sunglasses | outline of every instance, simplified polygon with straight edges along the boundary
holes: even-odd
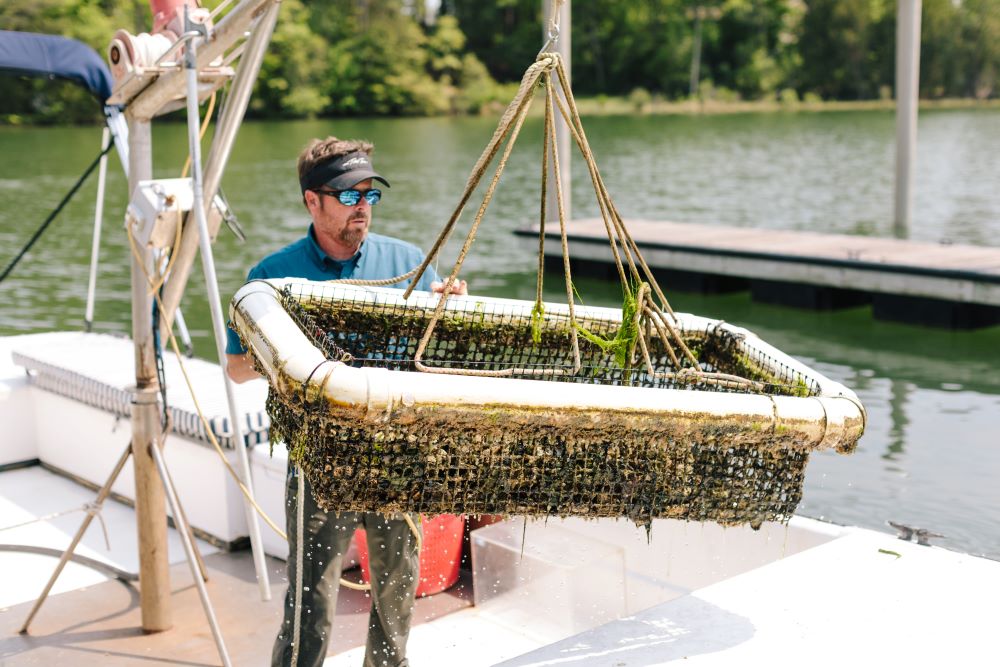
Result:
[[[377,189],[371,189],[364,191],[353,189],[348,189],[339,191],[323,190],[317,189],[313,191],[319,194],[334,197],[342,204],[346,206],[354,206],[358,204],[363,196],[369,206],[374,206],[380,201],[382,194],[381,190]]]

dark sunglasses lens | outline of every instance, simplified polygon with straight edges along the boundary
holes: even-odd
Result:
[[[346,206],[354,206],[360,201],[361,194],[358,190],[354,189],[340,191],[337,197],[340,203]]]
[[[379,202],[381,197],[381,191],[377,189],[368,190],[363,193],[356,189],[348,189],[340,192],[337,196],[340,203],[346,206],[354,206],[358,204],[363,195],[368,204],[373,206]]]

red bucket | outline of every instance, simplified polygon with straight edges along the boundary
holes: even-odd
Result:
[[[456,583],[459,575],[465,520],[464,516],[442,515],[429,519],[422,519],[423,538],[420,555],[420,579],[416,592],[416,598],[436,594],[449,588]],[[356,529],[355,539],[364,582],[370,582],[369,555],[364,529]]]

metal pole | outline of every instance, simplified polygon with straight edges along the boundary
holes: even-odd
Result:
[[[22,634],[27,633],[30,624],[49,594],[53,586],[94,518],[95,512],[88,512],[80,527],[60,559],[54,571],[39,597],[38,597],[19,631]],[[112,472],[97,494],[94,504],[98,509],[110,494],[112,486],[124,467],[131,453],[131,444],[126,447]]]
[[[204,193],[206,199],[211,200],[216,195],[238,131],[240,127],[259,73],[260,67],[275,27],[280,7],[280,2],[271,5],[260,19],[246,43],[246,47],[237,67],[225,105],[220,114],[220,119],[205,163],[204,176]]]
[[[127,121],[124,115],[115,107],[105,107],[106,125],[112,133],[115,144],[124,173],[128,177],[129,163],[129,134]]]
[[[107,165],[107,155],[105,152],[100,159],[98,177],[97,198],[95,207],[94,226],[92,245],[92,252],[85,315],[85,330],[90,331],[93,323],[94,303],[99,252],[104,203]],[[110,129],[105,125],[102,134],[101,148],[104,149],[110,138]]]
[[[913,168],[916,157],[921,17],[921,0],[899,0],[897,14],[896,75],[896,173],[894,235],[899,238],[907,238],[912,217],[913,185]]]
[[[175,321],[177,328],[178,334],[183,345],[185,355],[190,359],[193,355],[193,347],[192,340],[181,309],[177,308],[175,312]]]
[[[231,662],[218,623],[199,568],[193,543],[190,537],[190,529],[182,512],[162,453],[155,445],[151,450],[161,479],[166,490],[166,496],[186,554],[188,564],[221,658],[225,667],[231,667]]]
[[[176,491],[176,486],[172,478],[169,474],[169,470],[165,466],[161,472],[161,478],[163,471],[167,473],[164,479],[164,485],[168,492],[174,494],[174,501],[172,501],[175,507],[171,507],[172,511],[180,515],[180,522],[175,515],[175,527],[179,530],[186,530],[191,544],[193,553],[196,558],[199,571],[203,580],[207,582],[209,579],[206,565],[196,543],[194,534],[179,497]],[[156,450],[162,454],[162,446]]]
[[[136,491],[135,504],[139,545],[139,568],[142,627],[147,633],[169,629],[172,625],[167,539],[167,528],[164,493],[151,452],[156,445],[156,436],[160,428],[157,400],[158,388],[152,327],[153,300],[148,279],[153,272],[152,253],[147,247],[139,247],[139,259],[132,257],[132,324],[135,353],[136,391],[132,411],[132,444]],[[140,182],[152,177],[151,122],[132,119],[129,130],[130,144],[129,190],[131,198]]]
[[[272,3],[257,24],[247,42],[247,47],[240,58],[227,99],[218,121],[204,171],[204,200],[212,201],[215,195],[244,115],[276,22],[280,3]],[[165,283],[161,299],[164,305],[165,312],[161,313],[161,335],[165,340],[184,291],[199,243],[199,233],[195,225],[185,225],[180,249],[172,249],[176,256],[171,274]],[[213,235],[217,231],[216,227],[209,230]]]
[[[199,232],[201,258],[220,367],[224,370],[223,377],[230,417],[231,431],[244,484],[252,497],[253,489],[249,464],[240,421],[240,412],[236,404],[232,383],[225,371],[227,364],[225,349],[227,335],[221,305],[203,193],[201,157],[199,133],[200,119],[198,108],[198,85],[196,64],[197,38],[189,42],[185,55],[187,79],[187,101],[188,131],[191,157],[193,201],[192,209]],[[257,516],[251,504],[246,500],[244,504],[255,568],[262,599],[266,601],[271,597],[269,581]]]
[[[543,0],[545,19],[543,25],[543,41],[548,39],[553,5],[557,6],[559,32],[557,41],[550,50],[558,53],[563,61],[568,78],[567,85],[571,85],[572,74],[571,57],[571,1],[567,0],[561,3]],[[561,186],[565,215],[567,220],[572,220],[571,193],[572,187],[571,168],[570,131],[560,113],[556,113],[554,119],[556,131],[556,148],[561,171],[564,176]],[[557,191],[553,188],[547,193],[546,211],[551,215],[558,216]],[[550,182],[555,182],[551,165],[549,174]]]

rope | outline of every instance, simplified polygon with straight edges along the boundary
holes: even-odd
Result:
[[[202,410],[196,395],[193,384],[188,374],[175,336],[171,330],[169,334],[169,341],[177,359],[184,378],[189,390],[198,415],[207,437],[222,461],[225,468],[232,477],[245,497],[265,523],[275,531],[283,539],[287,541],[287,535],[274,522],[257,503],[227,459],[223,450],[211,429],[210,425]],[[147,273],[130,227],[126,229],[130,244],[130,248],[138,264],[146,275],[147,282],[152,286],[154,281]],[[157,291],[152,293],[158,307],[162,310],[163,304]],[[243,443],[236,443],[236,446],[243,446]]]
[[[507,139],[506,146],[451,273],[445,281],[444,289],[414,355],[414,365],[420,371],[432,373],[495,377],[509,376],[515,373],[532,375],[542,372],[536,369],[506,369],[494,371],[429,367],[421,361],[434,329],[442,315],[453,284],[470,249],[523,124],[534,93],[535,86],[544,72],[553,66],[554,60],[550,57],[542,57],[526,70],[516,94],[503,115],[493,136],[474,167],[459,202],[433,246],[418,269],[417,278],[405,291],[404,298],[408,298],[416,282],[437,255],[446,242],[473,192],[481,181],[493,159],[500,150],[500,145]]]
[[[303,581],[302,567],[303,561],[304,503],[304,476],[300,466],[296,466],[297,488],[296,514],[297,526],[296,563],[296,572],[292,645],[291,665],[297,666],[299,650],[302,603]]]
[[[403,276],[381,281],[341,280],[332,282],[363,285],[394,284],[413,277],[403,296],[408,298],[431,262],[437,259],[470,199],[505,142],[494,173],[440,297],[415,351],[413,362],[416,370],[431,373],[487,377],[532,376],[553,371],[528,368],[488,370],[428,366],[422,360],[435,328],[443,314],[450,291],[467,256],[521,130],[539,81],[545,88],[539,244],[538,273],[532,319],[532,336],[540,336],[540,322],[544,315],[543,301],[544,247],[549,164],[556,183],[560,235],[574,365],[555,371],[559,374],[576,374],[582,366],[568,243],[567,221],[563,197],[561,167],[557,154],[554,117],[556,107],[564,119],[587,165],[621,283],[626,295],[633,289],[637,290],[634,319],[621,325],[636,332],[624,351],[624,366],[627,372],[636,361],[637,350],[641,352],[648,371],[653,372],[646,337],[655,327],[677,371],[701,373],[700,365],[674,325],[675,315],[626,227],[606,188],[587,140],[562,60],[558,54],[545,52],[525,71],[517,92],[502,116],[493,135],[474,166],[457,205],[420,266]],[[564,0],[552,0],[553,16],[551,32],[558,33],[557,11]],[[690,367],[685,369],[681,359],[672,349],[675,344]]]
[[[390,278],[384,279],[336,279],[324,282],[364,286],[388,286],[400,283],[414,277],[418,273],[418,267],[404,274]]]
[[[215,106],[217,93],[213,92],[209,99],[204,119],[199,132],[199,141],[203,138],[207,130]],[[192,156],[189,152],[181,173],[181,178],[186,177],[192,163]]]
[[[50,214],[35,232],[26,244],[8,265],[0,276],[0,282],[3,282],[46,230],[98,165],[101,158],[109,152],[114,145],[113,139],[97,156]]]
[[[544,260],[545,226],[547,214],[548,166],[548,158],[549,152],[547,139],[550,131],[549,127],[552,119],[547,106],[544,118],[543,135],[541,174],[541,188],[539,226],[538,268],[536,276],[536,297],[532,313],[532,335],[535,342],[540,343],[540,323],[544,316],[543,293]]]
[[[110,545],[107,527],[100,512],[103,508],[103,503],[95,502],[88,502],[78,507],[52,513],[27,521],[21,523],[3,527],[0,527],[0,532],[11,530],[41,522],[44,522],[70,514],[82,511],[97,518],[101,525],[107,549],[110,550]]]
[[[108,563],[74,553],[69,556],[69,560],[76,563],[104,573],[109,576],[125,582],[135,582],[139,580],[138,574],[125,571]],[[66,552],[61,549],[27,545],[0,544],[0,552],[28,553],[47,556],[60,559]]]
[[[628,274],[635,281],[648,284],[662,306],[656,303],[649,291],[639,302],[638,312],[644,315],[647,306],[662,323],[669,336],[662,338],[666,348],[670,348],[669,342],[676,344],[691,365],[690,372],[701,373],[700,364],[683,340],[680,334],[669,320],[676,320],[675,314],[633,239],[612,200],[598,169],[587,139],[562,60],[556,56],[555,69],[559,85],[566,102],[557,95],[555,99],[588,168],[608,236],[610,246],[623,287],[627,287],[628,279],[618,248],[622,247],[629,269]],[[678,370],[682,370],[680,362],[671,351],[671,358]],[[635,348],[633,344],[626,361],[631,362]],[[637,334],[640,338],[644,336],[643,327],[639,326]],[[669,313],[669,319],[663,312]]]
[[[560,229],[560,236],[563,259],[564,276],[570,320],[570,328],[574,358],[574,366],[571,374],[578,372],[581,366],[578,336],[578,327],[575,315],[574,303],[566,224],[565,205],[563,199],[563,192],[557,145],[555,126],[553,116],[553,93],[551,83],[551,75],[547,72],[545,77],[546,91],[546,105],[545,114],[549,119],[547,126],[549,131],[546,141],[551,150],[553,172],[556,182],[556,195]],[[558,65],[559,60],[557,56],[554,62]]]
[[[413,287],[426,270],[427,266],[435,259],[446,242],[471,196],[493,158],[499,150],[499,146],[510,130],[512,119],[526,111],[527,105],[533,95],[533,89],[542,69],[550,65],[550,60],[539,60],[530,66],[523,76],[519,89],[505,111],[493,136],[474,166],[458,204],[424,260],[418,268],[417,278],[404,294],[405,299],[413,292]]]
[[[500,158],[466,238],[414,354],[414,367],[421,372],[487,377],[532,376],[552,373],[553,369],[517,368],[494,370],[427,366],[422,360],[435,328],[443,314],[450,291],[467,256],[520,132],[539,80],[545,88],[539,242],[535,302],[532,311],[532,337],[539,339],[544,316],[543,289],[545,226],[550,163],[556,186],[560,236],[574,365],[554,370],[558,374],[576,374],[582,366],[578,334],[581,329],[576,320],[566,218],[554,120],[556,107],[566,123],[587,167],[606,231],[610,248],[627,303],[634,289],[634,312],[629,308],[629,321],[623,321],[615,345],[623,345],[623,367],[628,379],[639,355],[650,377],[705,383],[727,387],[763,390],[763,383],[732,375],[705,372],[678,330],[676,316],[613,201],[598,168],[583,126],[562,59],[557,53],[542,52],[524,74],[517,92],[502,116],[493,135],[474,166],[458,203],[430,250],[417,268],[403,275],[383,280],[340,279],[329,282],[359,285],[393,285],[412,278],[402,297],[408,298],[431,262],[436,261],[476,188],[506,141]],[[654,329],[676,371],[656,371],[652,362],[648,340]],[[565,0],[552,0],[549,44],[558,37],[558,10]],[[604,347],[614,343],[584,331],[589,340]]]

